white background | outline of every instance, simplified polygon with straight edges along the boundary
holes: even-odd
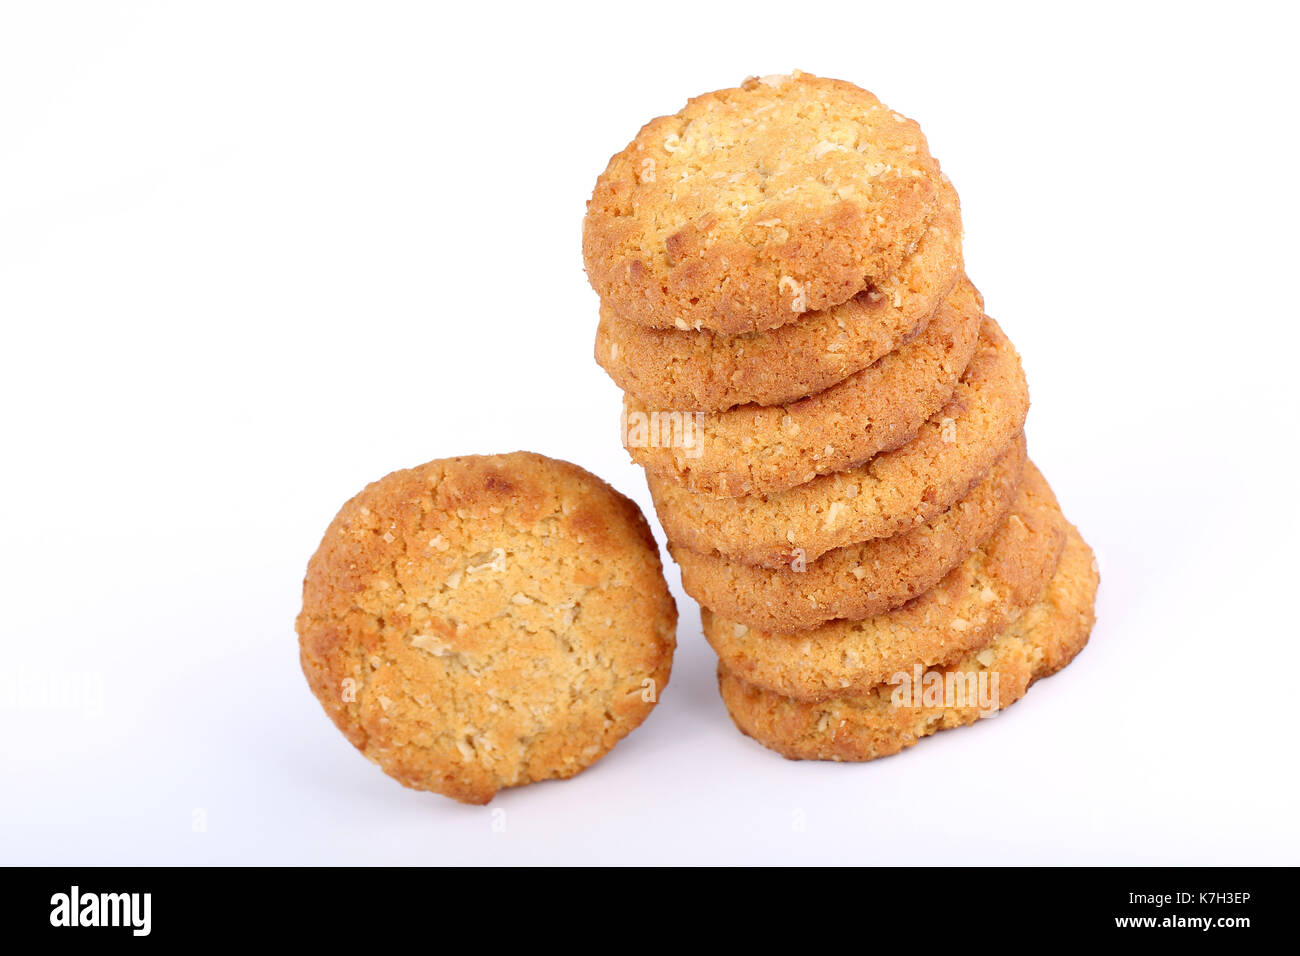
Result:
[[[1297,613],[1297,196],[1293,17],[1283,4],[1025,4],[695,3],[527,4],[6,4],[0,17],[0,301],[3,422],[0,701],[0,862],[9,863],[1099,863],[1299,863],[1295,722]],[[792,67],[856,81],[920,122],[963,197],[968,270],[1023,355],[1033,395],[1030,450],[1101,559],[1100,622],[1084,655],[1004,715],[866,766],[787,762],[735,732],[720,703],[694,603],[679,592],[680,647],[671,684],[647,724],[579,778],[506,792],[485,809],[403,789],[365,762],[329,724],[300,676],[293,628],[304,567],[333,511],[369,479],[440,456],[525,448],[579,462],[649,507],[644,482],[617,442],[618,391],[591,359],[597,304],[581,270],[580,222],[595,176],[648,118],[677,110],[690,95]]]

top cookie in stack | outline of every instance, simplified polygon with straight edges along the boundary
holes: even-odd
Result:
[[[869,760],[985,710],[854,719],[826,716],[865,712],[894,675],[917,667],[942,671],[1006,660],[1006,679],[1018,689],[1067,661],[1086,639],[1094,582],[1086,547],[1062,518],[1044,480],[1027,460],[1023,433],[1029,398],[1018,356],[963,272],[959,200],[917,125],[851,84],[795,72],[696,97],[680,113],[650,121],[599,177],[584,222],[583,249],[589,280],[602,299],[595,358],[624,391],[623,441],[643,468],[686,590],[704,605],[705,636],[719,653],[723,697],[741,729],[787,755]],[[1011,630],[1034,608],[1034,628]]]
[[[651,121],[606,168],[589,203],[584,232],[584,255],[591,284],[615,315],[648,328],[708,331],[731,335],[779,329],[806,313],[838,307],[892,274],[916,248],[940,206],[942,175],[917,124],[883,106],[873,95],[844,82],[797,74],[748,81],[740,87],[696,97],[680,113]]]

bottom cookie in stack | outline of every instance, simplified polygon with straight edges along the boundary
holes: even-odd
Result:
[[[1033,683],[1064,668],[1086,644],[1095,618],[1094,603],[1099,577],[1093,553],[1074,527],[1065,524],[1066,542],[1055,572],[1039,596],[1021,615],[977,649],[969,649],[954,661],[928,668],[918,664],[865,691],[819,700],[796,699],[746,683],[721,661],[718,672],[719,688],[726,707],[739,730],[788,758],[845,761],[866,761],[896,753],[934,732],[970,724],[1019,700]]]

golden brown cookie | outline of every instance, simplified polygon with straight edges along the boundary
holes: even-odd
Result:
[[[1037,602],[988,645],[945,668],[925,670],[906,668],[892,682],[855,696],[812,702],[794,700],[748,685],[720,665],[718,672],[720,693],[737,727],[748,736],[789,758],[843,761],[864,761],[892,755],[935,732],[972,723],[1018,701],[1035,681],[1049,676],[1067,665],[1085,647],[1095,620],[1094,602],[1099,579],[1092,552],[1072,527],[1057,572]]]
[[[758,629],[789,631],[809,629],[836,618],[860,619],[886,612],[927,591],[992,535],[1012,507],[1026,461],[1025,444],[1022,437],[960,501],[928,522],[892,537],[875,539],[831,551],[814,562],[774,570],[743,565],[716,554],[704,555],[681,548],[670,548],[680,568],[684,590],[703,605],[734,622]]]
[[[634,397],[625,394],[621,438],[634,460],[651,474],[674,479],[689,491],[725,497],[774,493],[805,483],[818,475],[854,467],[873,456],[911,441],[925,421],[950,400],[959,378],[975,352],[983,317],[978,294],[969,282],[961,282],[916,339],[828,390],[784,406],[746,405],[711,414],[647,408]]]
[[[363,754],[407,787],[435,791],[468,803],[486,803],[501,788],[572,775],[592,764],[646,717],[668,681],[675,642],[676,608],[664,582],[657,546],[638,507],[593,475],[569,463],[521,452],[445,459],[387,475],[342,506],[308,567],[298,625],[302,668],[312,689],[335,724]]]
[[[840,304],[891,273],[913,252],[935,210],[941,173],[917,124],[884,106],[875,96],[848,83],[797,73],[790,76],[749,79],[742,86],[697,96],[678,113],[650,121],[600,175],[588,207],[583,232],[584,259],[591,285],[621,317],[650,327],[706,329],[728,335],[778,328],[803,314]]]
[[[780,493],[732,498],[715,498],[686,491],[673,478],[646,476],[662,526],[674,545],[705,553],[716,551],[742,563],[770,567],[788,566],[797,556],[811,562],[830,550],[874,538],[891,536],[935,517],[963,496],[1021,434],[1028,409],[1028,392],[1016,350],[991,318],[985,318],[978,347],[950,402],[922,427],[914,440],[848,471],[825,475]]]
[[[703,609],[704,635],[730,672],[748,683],[784,696],[815,701],[862,692],[919,662],[925,667],[941,664],[983,647],[1031,604],[1053,576],[1064,542],[1066,525],[1048,485],[1034,468],[1027,470],[1011,512],[991,538],[931,589],[902,607],[858,621],[837,620],[803,631],[776,632],[750,628]]]
[[[960,208],[955,189],[945,181],[941,183],[939,208],[914,251],[895,272],[840,305],[808,314],[775,330],[730,336],[703,331],[650,328],[619,317],[608,304],[602,302],[595,349],[596,360],[620,387],[649,407],[719,411],[742,404],[780,405],[822,391],[872,364],[917,336],[962,275]]]

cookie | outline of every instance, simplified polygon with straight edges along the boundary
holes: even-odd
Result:
[[[892,755],[935,732],[970,724],[1018,701],[1035,681],[1050,676],[1065,666],[1085,647],[1095,620],[1094,602],[1099,579],[1092,552],[1072,527],[1057,572],[1037,602],[986,647],[945,668],[925,671],[910,667],[891,677],[895,682],[876,687],[860,695],[813,702],[794,700],[748,685],[719,665],[718,676],[721,696],[738,729],[755,740],[791,759],[862,761]]]
[[[1053,576],[1064,542],[1066,525],[1048,485],[1032,467],[1024,476],[1013,509],[990,539],[928,591],[902,607],[861,620],[837,620],[803,631],[773,632],[748,627],[703,609],[704,635],[730,673],[751,684],[781,695],[813,701],[862,692],[919,662],[924,667],[941,664],[983,647],[1031,604]]]
[[[684,590],[701,604],[733,622],[757,629],[791,631],[812,628],[836,618],[859,619],[889,611],[928,590],[993,534],[1009,511],[1019,487],[1026,460],[1025,444],[1022,437],[960,501],[928,522],[892,537],[875,539],[831,551],[812,563],[779,569],[749,567],[715,554],[707,556],[681,548],[670,548],[680,569]]]
[[[718,411],[744,404],[779,405],[820,392],[869,366],[914,338],[955,286],[962,273],[961,220],[956,190],[946,182],[941,183],[939,209],[913,252],[895,272],[840,305],[809,314],[771,331],[730,336],[703,331],[649,328],[619,317],[609,305],[602,302],[595,346],[595,359],[619,386],[649,407]]]
[[[1009,447],[1023,429],[1029,402],[1023,371],[1014,348],[993,320],[985,317],[977,350],[948,404],[923,426],[915,439],[898,449],[877,456],[856,469],[825,475],[780,493],[732,498],[715,498],[686,491],[673,478],[646,475],[659,518],[671,543],[702,553],[716,551],[744,564],[774,567],[788,566],[796,557],[811,562],[830,550],[877,537],[888,537],[935,517],[961,498]]]
[[[621,317],[649,327],[705,329],[728,335],[778,328],[806,313],[837,306],[895,271],[914,250],[934,212],[942,174],[918,125],[884,106],[875,96],[849,83],[798,73],[789,76],[749,79],[742,86],[697,96],[675,115],[652,119],[598,177],[582,228],[584,261],[592,287]]]
[[[632,396],[625,396],[622,420],[622,439],[633,459],[651,474],[671,478],[692,492],[728,497],[779,492],[809,481],[818,475],[852,468],[876,454],[896,448],[912,439],[927,419],[947,403],[976,348],[983,316],[979,297],[971,283],[962,282],[934,315],[921,336],[830,389],[785,406],[746,405],[711,414],[647,408]]]
[[[467,803],[484,804],[500,789],[574,774],[592,764],[646,717],[668,681],[675,642],[676,608],[664,581],[657,546],[638,507],[593,475],[569,463],[522,452],[443,459],[386,476],[343,505],[308,566],[297,625],[302,667],[311,688],[332,720],[354,746],[404,786],[437,792]]]

